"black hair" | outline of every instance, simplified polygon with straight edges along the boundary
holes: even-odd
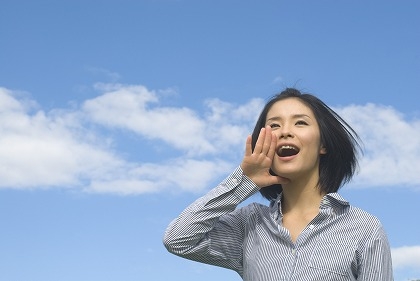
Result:
[[[362,150],[359,141],[360,139],[355,131],[333,110],[318,98],[311,94],[307,93],[302,93],[298,90],[294,88],[287,88],[280,93],[272,97],[267,103],[260,114],[252,134],[252,149],[254,149],[261,128],[265,128],[267,113],[275,102],[289,98],[297,98],[311,109],[319,125],[321,143],[326,149],[327,153],[320,156],[318,189],[323,193],[328,193],[335,192],[345,183],[349,182],[353,176],[358,166],[357,153]],[[275,200],[282,191],[282,186],[277,184],[261,188],[260,192],[262,196],[269,200]],[[275,174],[270,170],[273,175]]]

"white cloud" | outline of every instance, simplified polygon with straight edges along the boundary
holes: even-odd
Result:
[[[166,142],[172,145],[176,148],[195,153],[205,153],[214,152],[215,148],[205,136],[206,124],[198,118],[197,114],[192,110],[188,108],[176,108],[157,106],[152,106],[158,103],[158,98],[155,92],[149,91],[144,86],[135,86],[101,85],[102,89],[108,92],[96,98],[89,100],[84,103],[83,108],[93,121],[107,126],[126,129],[151,139],[158,139]]]
[[[250,126],[254,121],[263,103],[260,99],[254,99],[244,105],[236,106],[214,99],[206,101],[208,111],[202,117],[194,110],[184,107],[179,108],[171,107],[165,107],[159,104],[159,98],[156,92],[150,91],[142,86],[135,86],[100,84],[96,87],[106,93],[96,98],[84,102],[83,109],[94,121],[105,126],[130,130],[149,139],[157,139],[185,152],[191,156],[210,154],[217,154],[228,151],[234,146],[244,143],[243,138],[250,132]]]
[[[100,91],[98,97],[82,102],[80,108],[58,109],[46,112],[39,108],[35,101],[4,88],[0,89],[0,188],[76,188],[90,192],[126,194],[137,194],[167,190],[199,191],[209,187],[239,164],[243,152],[246,135],[250,133],[263,104],[263,99],[253,99],[244,104],[235,105],[218,99],[210,99],[204,102],[205,110],[201,112],[185,107],[165,107],[160,100],[161,95],[168,96],[166,91],[151,91],[140,85],[97,84],[96,88]],[[392,108],[370,104],[363,106],[347,106],[337,110],[360,133],[365,145],[365,155],[361,163],[361,171],[355,183],[367,187],[378,186],[401,185],[420,186],[419,169],[420,149],[420,123],[416,120],[408,121],[399,113]],[[161,143],[171,156],[156,158],[137,156],[142,159],[125,160],[123,152],[116,150],[118,139],[124,138],[124,131]],[[145,153],[157,149],[142,143],[136,148]],[[120,136],[115,138],[115,127]]]
[[[365,105],[351,105],[337,110],[352,126],[359,133],[364,145],[364,154],[360,163],[360,172],[356,178],[355,184],[358,186],[396,186],[400,185],[420,187],[420,149],[420,120],[406,120],[402,114],[391,107],[372,104]]]
[[[406,246],[392,249],[392,253],[393,267],[395,270],[399,270],[405,268],[412,268],[419,269],[420,267],[420,245],[416,246]]]
[[[179,159],[172,159],[165,163],[160,164],[156,163],[152,163],[142,164],[127,171],[117,171],[106,178],[92,181],[89,186],[86,187],[86,191],[101,193],[113,193],[125,195],[129,194],[156,193],[164,191],[174,191],[181,190],[193,192],[197,192],[209,187],[209,184],[229,171],[233,169],[232,165],[223,161],[210,161],[181,158]]]
[[[164,189],[198,191],[208,187],[211,182],[229,172],[233,167],[231,163],[212,157],[207,159],[197,156],[204,152],[218,154],[214,152],[214,139],[207,140],[206,134],[217,134],[217,129],[208,124],[202,129],[194,124],[204,123],[193,110],[185,108],[147,108],[148,103],[158,103],[156,94],[141,86],[104,85],[104,94],[95,99],[86,101],[83,105],[83,110],[74,109],[70,110],[56,109],[50,112],[45,112],[34,107],[36,103],[28,99],[18,99],[11,90],[0,88],[0,173],[1,181],[0,188],[49,188],[54,187],[79,188],[89,192],[101,192],[123,194],[139,194],[147,192],[158,192]],[[144,159],[139,162],[129,162],[113,149],[113,141],[108,139],[106,132],[94,131],[88,120],[99,123],[107,127],[121,127],[146,137],[155,138],[166,142],[176,148],[181,148],[182,157],[150,161]],[[237,136],[238,132],[234,125],[226,125],[231,127]],[[137,122],[143,122],[143,126],[138,126]],[[191,132],[189,127],[195,128]]]
[[[30,111],[34,108],[27,107],[12,95],[11,91],[0,88],[0,167],[1,187],[22,188],[29,188],[55,186],[72,186],[80,184],[82,180],[97,176],[106,171],[101,163],[113,163],[108,166],[119,165],[121,161],[111,152],[106,150],[98,140],[92,143],[91,134],[80,126],[76,112],[64,112],[54,111],[48,114],[40,110],[31,114]]]

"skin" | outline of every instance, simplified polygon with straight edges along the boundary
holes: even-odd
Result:
[[[283,221],[283,227],[289,230],[291,241],[295,242],[301,232],[319,212],[319,206],[323,195],[317,187],[319,176],[319,167],[320,155],[325,154],[327,150],[321,145],[319,125],[311,109],[297,98],[288,98],[274,103],[267,114],[266,127],[261,130],[253,152],[251,145],[251,136],[247,137],[245,153],[241,166],[245,174],[261,188],[275,184],[281,184],[283,189],[282,205]],[[296,147],[299,151],[296,155],[284,157],[279,156],[278,151],[283,144]],[[272,176],[269,171],[270,167],[277,176]]]

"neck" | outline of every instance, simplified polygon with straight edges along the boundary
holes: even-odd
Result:
[[[290,212],[298,212],[302,213],[315,211],[319,210],[320,203],[324,195],[317,186],[318,178],[316,180],[298,181],[293,181],[286,185],[282,185],[283,189],[282,198],[282,209],[283,213]]]

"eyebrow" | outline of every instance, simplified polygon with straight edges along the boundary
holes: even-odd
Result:
[[[292,115],[293,120],[294,119],[303,118],[307,118],[312,119],[309,115],[305,114],[296,114]],[[279,116],[275,116],[273,117],[272,117],[266,120],[266,122],[268,121],[277,120],[281,120],[283,119]]]

